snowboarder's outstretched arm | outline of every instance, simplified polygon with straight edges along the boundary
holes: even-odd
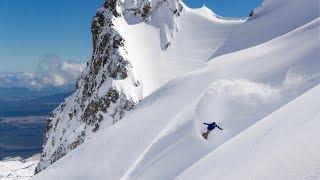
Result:
[[[216,126],[218,129],[223,130],[222,128],[217,125]]]
[[[202,123],[206,125],[210,125],[211,124],[206,123]]]

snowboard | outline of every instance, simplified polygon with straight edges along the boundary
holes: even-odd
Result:
[[[204,132],[206,133],[202,133],[202,137],[205,139],[208,139],[208,133]]]

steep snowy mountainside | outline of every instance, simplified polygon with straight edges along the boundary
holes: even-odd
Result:
[[[173,86],[175,92],[183,92],[179,100],[174,98],[173,101],[182,101],[181,98],[188,98],[194,89],[188,91],[187,89],[193,86],[199,88],[205,87],[198,98],[194,98],[194,102],[190,103],[186,106],[182,105],[182,110],[175,109],[177,113],[152,141],[144,151],[131,166],[124,176],[124,179],[173,179],[177,174],[190,166],[207,153],[211,151],[264,117],[310,88],[320,83],[320,78],[319,69],[320,67],[318,50],[320,46],[317,40],[312,40],[319,29],[319,19],[304,27],[274,41],[256,48],[248,49],[248,52],[238,52],[233,54],[228,57],[222,57],[212,64],[212,69],[200,75],[192,74],[186,80],[191,84],[180,89]],[[218,130],[212,133],[208,143],[204,143],[199,136],[205,130],[200,127],[203,121],[212,121],[216,121],[225,129],[222,133]],[[295,58],[295,54],[287,55],[280,53],[284,49],[295,47],[291,50],[305,49]],[[312,43],[307,46],[297,46],[301,40],[307,40]],[[263,65],[266,61],[270,62],[269,66]],[[261,53],[267,49],[267,54]],[[165,112],[170,111],[168,107]],[[276,58],[281,56],[281,60]],[[202,83],[196,82],[200,80]]]
[[[203,67],[210,55],[222,45],[233,29],[243,22],[243,20],[222,20],[206,9],[191,10],[179,0],[146,0],[136,1],[128,0],[124,1],[108,0],[98,11],[92,22],[93,49],[92,58],[78,80],[75,93],[67,99],[53,112],[48,120],[48,126],[44,141],[42,156],[36,172],[39,172],[65,155],[90,138],[95,133],[100,130],[100,125],[109,126],[114,124],[124,117],[126,113],[133,110],[136,103],[170,80],[181,74]],[[195,45],[199,48],[191,48]]]
[[[227,39],[233,30],[234,30],[245,21],[243,20],[226,20],[216,16],[213,12],[206,8],[196,9],[191,9],[184,5],[183,4],[184,10],[178,20],[177,29],[169,48],[165,51],[162,50],[159,44],[162,41],[159,35],[159,29],[153,27],[148,24],[144,23],[129,25],[125,19],[119,18],[115,23],[116,28],[125,40],[126,48],[130,61],[135,69],[141,82],[142,88],[142,96],[145,97],[170,80],[184,73],[201,68],[206,66],[207,59],[211,56],[213,52],[220,48]]]
[[[238,27],[236,31],[232,33],[231,37],[228,40],[217,52],[213,53],[212,57],[216,57],[221,55],[230,53],[252,47],[271,40],[282,35],[283,35],[308,23],[319,17],[320,5],[318,0],[276,0],[264,0],[261,7],[257,8],[253,16],[249,18],[247,22],[242,25]]]
[[[170,81],[140,102],[134,110],[113,126],[101,125],[99,132],[88,141],[37,175],[33,179],[127,179],[173,179],[197,162],[243,131],[307,91],[320,84],[320,73],[319,50],[320,46],[318,36],[320,25],[320,18],[318,17],[281,36],[256,46],[217,57],[209,62],[203,67],[197,70],[183,75]],[[215,121],[225,130],[221,131],[216,130],[210,135],[208,141],[203,140],[201,134],[204,130],[201,124],[205,121]],[[273,20],[271,15],[267,20],[261,13],[261,20],[268,22]],[[217,165],[221,162],[212,162],[211,166]],[[255,29],[249,29],[253,35]],[[279,9],[287,10],[280,5]],[[267,13],[272,14],[275,9]],[[256,38],[258,42],[260,37],[251,37]],[[311,11],[314,10],[309,3]]]
[[[320,84],[293,101],[278,110],[216,149],[196,163],[177,178],[185,180],[190,179],[248,179],[320,179],[320,157],[317,152],[320,148],[320,141],[318,141],[320,137],[319,129],[320,125]]]

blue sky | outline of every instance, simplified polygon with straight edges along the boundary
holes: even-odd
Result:
[[[70,60],[76,62],[85,62],[90,58],[91,48],[90,22],[97,9],[101,4],[103,0],[10,0],[0,0],[0,72],[31,72],[36,68],[43,55],[50,54],[54,54],[60,57],[64,60]],[[201,7],[204,3],[217,14],[228,17],[239,17],[246,16],[250,10],[259,5],[262,0],[184,0],[185,3],[192,7]]]

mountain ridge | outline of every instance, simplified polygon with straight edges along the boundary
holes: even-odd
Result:
[[[319,43],[315,37],[319,28],[319,17],[315,12],[317,11],[316,0],[311,0],[307,2],[282,0],[267,0],[248,21],[220,19],[205,9],[191,10],[180,1],[161,1],[163,6],[156,6],[159,1],[124,1],[125,6],[121,6],[121,2],[110,0],[97,13],[92,25],[94,49],[92,58],[77,84],[78,91],[56,110],[50,120],[47,141],[41,161],[36,171],[40,173],[33,179],[52,179],[64,177],[70,179],[87,178],[103,179],[107,178],[118,179],[174,179],[204,156],[260,120],[319,84],[320,80],[318,76],[320,64],[317,60],[319,56]],[[294,16],[278,18],[280,23],[295,22],[294,29],[279,26],[270,31],[264,24],[270,25],[274,16],[279,16],[300,7],[304,13],[311,11],[304,19],[301,15],[297,24]],[[214,131],[207,142],[201,139],[200,134],[204,129],[199,125],[212,118],[226,130],[219,132]],[[244,30],[253,45],[237,39]],[[262,39],[255,33],[260,28],[259,33],[267,35]],[[76,162],[84,165],[73,167]],[[208,62],[209,57],[215,57]],[[106,68],[100,64],[107,64]],[[39,172],[47,167],[46,171]],[[171,9],[173,6],[177,11]]]

